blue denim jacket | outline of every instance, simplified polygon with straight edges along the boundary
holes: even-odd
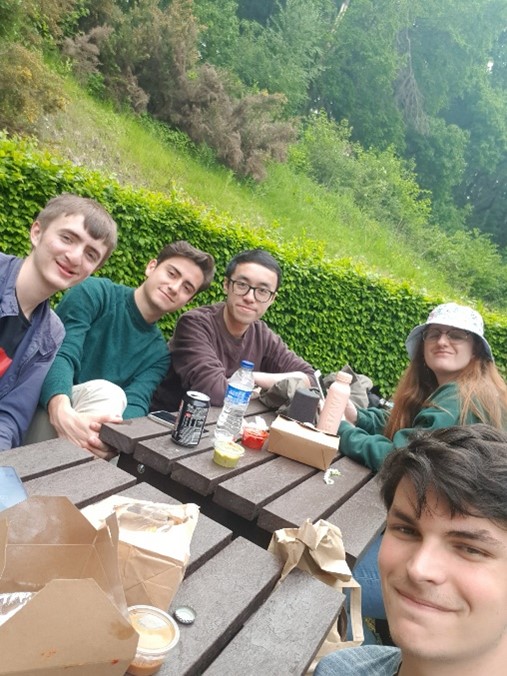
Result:
[[[48,300],[38,305],[31,317],[31,325],[17,349],[11,364],[0,380],[0,451],[19,446],[35,412],[43,381],[63,340],[65,332],[62,322],[50,308]],[[18,258],[0,253],[0,317],[18,315],[19,309],[15,293],[15,282],[24,259]]]

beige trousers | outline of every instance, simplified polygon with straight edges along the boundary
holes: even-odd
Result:
[[[72,387],[71,402],[73,409],[80,413],[91,414],[108,414],[112,416],[122,416],[127,404],[127,399],[124,390],[110,381],[99,379],[95,379]],[[34,443],[56,438],[57,434],[55,429],[51,424],[46,410],[39,406],[33,418],[24,440],[24,444]]]

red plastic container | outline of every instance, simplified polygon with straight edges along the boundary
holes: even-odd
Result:
[[[242,444],[247,447],[253,450],[260,450],[264,444],[270,433],[266,430],[262,430],[250,427],[245,427],[243,431],[242,438]]]

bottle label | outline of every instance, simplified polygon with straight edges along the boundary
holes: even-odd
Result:
[[[234,386],[229,384],[227,388],[226,397],[227,400],[230,404],[240,406],[244,406],[248,405],[250,398],[251,394],[251,390],[246,390],[234,387]]]

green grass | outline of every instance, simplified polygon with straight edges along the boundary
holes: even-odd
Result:
[[[330,194],[306,177],[292,172],[287,165],[273,165],[266,180],[260,184],[237,180],[231,171],[210,162],[203,164],[190,153],[162,142],[132,114],[114,112],[111,106],[97,102],[86,94],[72,81],[68,81],[65,89],[70,103],[64,111],[45,119],[38,131],[41,144],[57,154],[115,177],[122,183],[162,192],[181,191],[198,203],[252,227],[263,227],[276,239],[289,239],[304,236],[315,241],[316,248],[322,248],[330,258],[348,258],[363,265],[372,272],[407,282],[419,290],[434,295],[456,298],[456,292],[448,285],[443,274],[422,261],[417,254],[392,231],[365,217],[347,196]]]

